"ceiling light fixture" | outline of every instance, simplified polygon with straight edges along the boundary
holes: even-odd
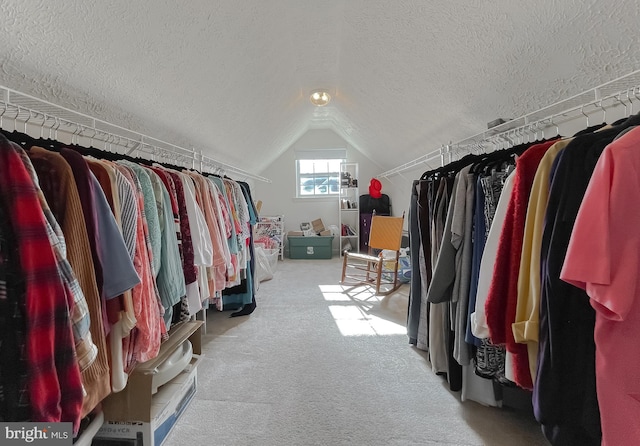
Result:
[[[318,90],[314,90],[311,94],[310,98],[310,102],[314,105],[319,107],[326,106],[330,102],[331,98],[330,94],[325,90],[320,89]]]

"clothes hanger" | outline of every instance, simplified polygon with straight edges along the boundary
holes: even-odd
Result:
[[[504,156],[504,149],[499,149],[488,153],[486,153],[479,158],[477,158],[471,166],[470,173],[475,174],[482,172],[489,164],[496,161],[500,159]]]
[[[584,111],[584,104],[581,108],[581,112],[586,118],[586,127],[588,128],[590,127],[589,122],[589,117]]]
[[[3,107],[2,114],[0,114],[0,129],[3,129],[3,122],[4,114],[6,113],[7,109],[7,103],[3,101],[4,109]]]
[[[607,120],[606,119],[606,108],[603,106],[602,101],[601,99],[598,104],[596,104],[603,112],[603,118],[602,122],[606,124]]]
[[[62,148],[63,144],[58,140],[58,130],[61,126],[62,122],[61,118],[55,117],[55,122],[53,127],[52,125],[52,130],[53,136],[50,140],[48,144],[48,149],[58,151]]]
[[[420,180],[434,179],[438,179],[444,176],[449,175],[457,174],[460,170],[468,165],[473,163],[478,156],[470,153],[458,160],[448,164],[426,172],[421,175]]]
[[[35,145],[53,151],[59,151],[63,146],[62,142],[57,141],[57,131],[60,126],[60,119],[56,117],[50,117],[47,115],[43,115],[44,119],[42,125],[40,135],[40,139],[36,140],[33,140],[33,145]],[[44,140],[44,126],[46,122],[50,118],[54,121],[49,130],[48,138]]]
[[[511,131],[506,134],[500,134],[496,136],[496,140],[495,142],[497,149],[491,152],[485,153],[475,162],[470,171],[472,173],[487,173],[495,169],[500,169],[503,164],[511,162],[512,156],[512,152],[520,145],[516,145],[516,141],[517,129],[513,129],[513,138],[508,136]]]
[[[626,102],[622,101],[621,96],[620,94],[617,95],[613,98],[624,107],[624,115],[625,117],[628,116],[628,108]],[[627,92],[628,94],[628,91]]]
[[[638,95],[640,92],[640,87],[634,87],[633,92],[634,97],[639,101],[640,101],[640,97]]]
[[[17,128],[17,119],[22,111],[20,107],[18,107],[18,111],[14,120],[14,130],[10,133],[3,131],[5,135],[10,140],[15,143],[19,145],[23,148],[28,150],[30,148],[36,143],[36,140],[34,139],[26,133],[28,124],[32,118],[33,114],[30,110],[29,112],[29,116],[23,123],[23,127],[20,132]]]
[[[71,143],[74,147],[79,145],[80,136],[84,131],[84,127],[80,124],[78,124],[72,135],[72,139]]]
[[[537,136],[539,132],[540,137],[539,141],[545,141],[545,137],[544,128],[541,121],[535,121],[536,135]]]
[[[549,120],[550,125],[554,126],[555,128],[555,137],[560,137],[559,126],[554,121],[552,116]]]

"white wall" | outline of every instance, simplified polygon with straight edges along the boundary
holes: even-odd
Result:
[[[392,205],[392,213],[396,216],[401,216],[404,211],[405,213],[405,230],[407,227],[411,190],[414,174],[418,178],[424,171],[414,171],[407,174],[409,175],[396,175],[390,178],[379,178],[382,184],[384,193],[389,195]]]
[[[338,207],[338,198],[296,198],[296,150],[322,149],[333,148],[347,148],[347,162],[356,162],[359,166],[359,194],[368,194],[368,186],[371,178],[383,170],[377,165],[348,143],[332,130],[312,129],[306,133],[275,161],[260,172],[261,176],[271,179],[272,183],[257,183],[252,190],[254,200],[262,200],[262,206],[261,215],[284,215],[286,231],[299,230],[300,222],[307,222],[321,217],[326,226],[339,224]],[[338,241],[334,241],[334,251],[337,251]]]

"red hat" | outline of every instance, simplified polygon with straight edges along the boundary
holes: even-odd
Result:
[[[382,194],[381,195],[382,186],[381,182],[375,178],[372,178],[370,182],[369,189],[369,195],[373,198],[380,198]]]

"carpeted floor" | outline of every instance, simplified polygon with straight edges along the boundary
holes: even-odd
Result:
[[[207,333],[203,340],[204,358],[198,370],[198,389],[194,399],[164,444],[168,446],[189,445],[257,445],[261,446],[336,445],[480,445],[528,446],[547,445],[530,411],[510,408],[488,408],[472,402],[461,403],[457,394],[449,391],[445,381],[432,373],[423,353],[408,344],[405,327],[408,286],[385,298],[372,296],[370,291],[362,288],[343,293],[339,283],[341,264],[339,258],[331,260],[280,260],[274,279],[260,284],[257,310],[250,316],[229,318],[229,313],[209,312],[207,324]]]

